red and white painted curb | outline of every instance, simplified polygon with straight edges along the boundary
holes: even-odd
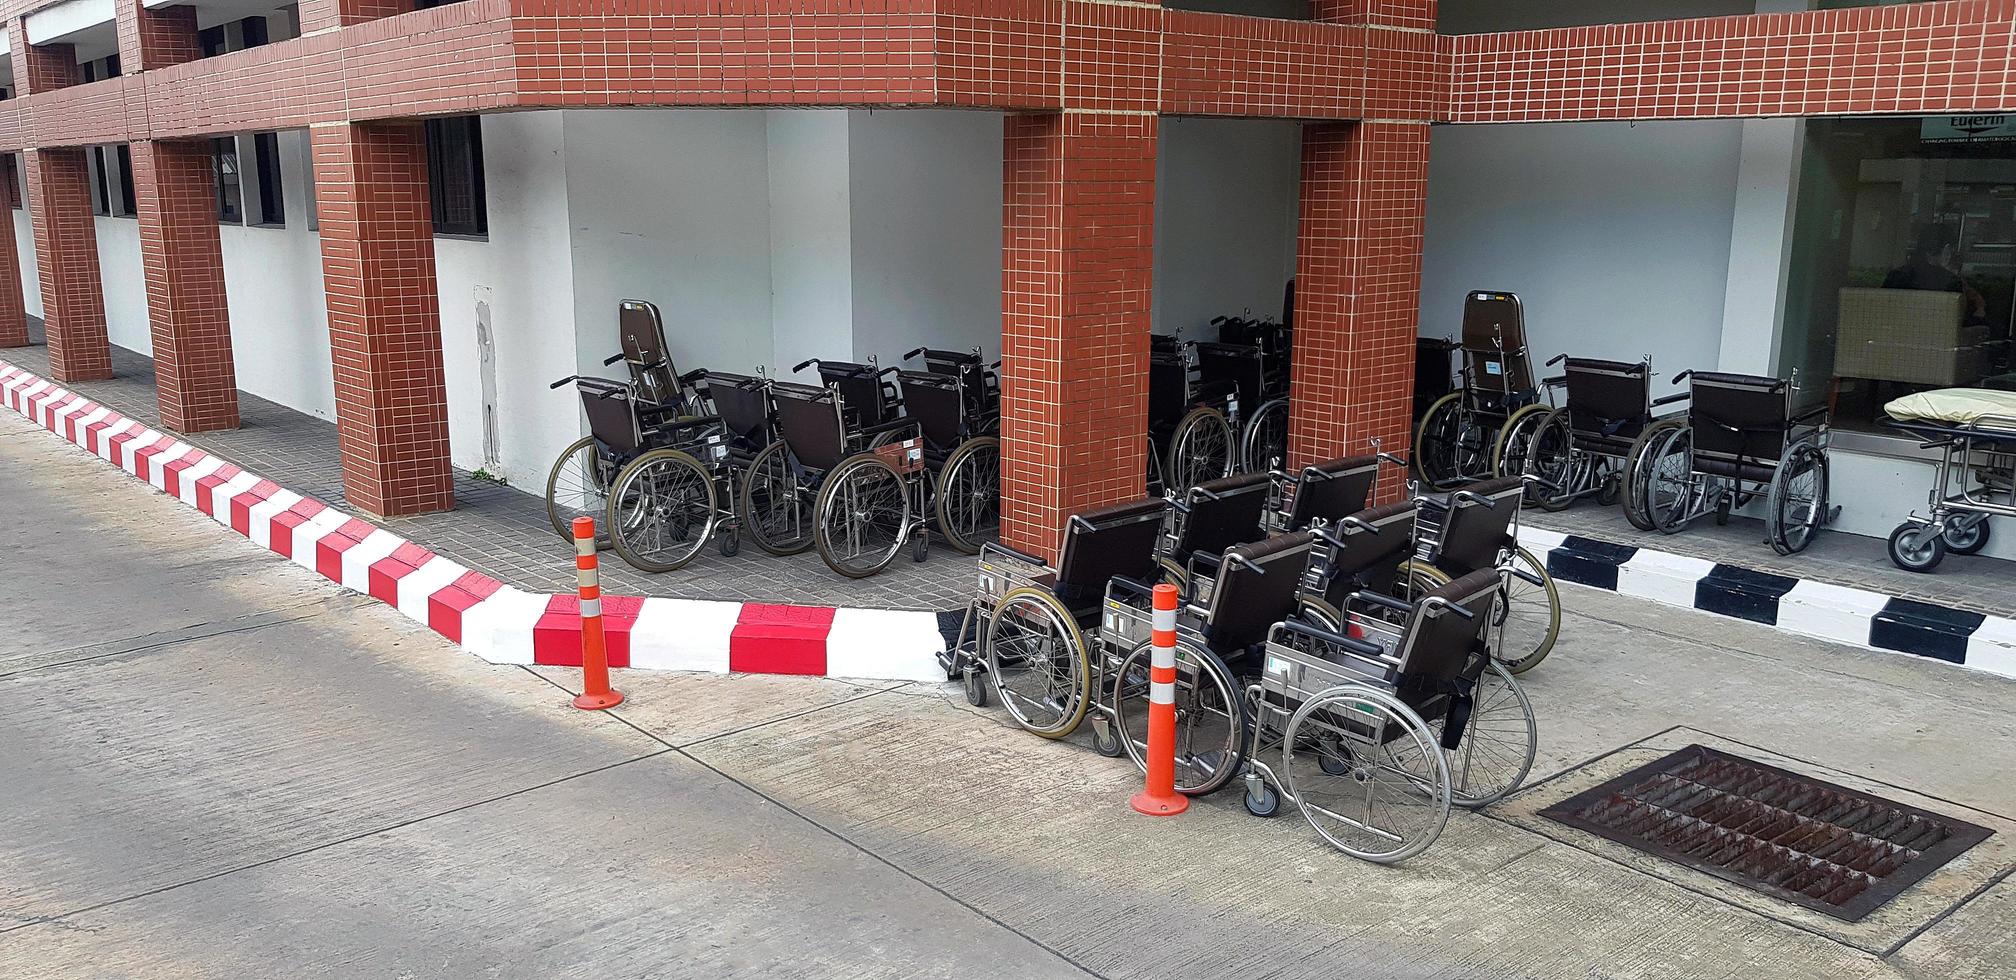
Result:
[[[8,362],[0,361],[0,395],[9,409],[268,549],[355,592],[373,596],[492,664],[580,665],[581,630],[577,596],[527,593],[450,560],[366,521],[285,488],[169,435],[158,432]],[[714,672],[739,672],[941,682],[947,678],[938,658],[945,645],[933,612],[795,606],[708,600],[611,596],[604,599],[603,615],[610,666]],[[555,545],[555,563],[572,559],[571,550]]]

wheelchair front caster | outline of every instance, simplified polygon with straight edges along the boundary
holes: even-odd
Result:
[[[1601,506],[1614,506],[1622,497],[1622,481],[1619,475],[1612,473],[1603,477],[1596,499],[1597,503]]]
[[[980,672],[970,667],[963,672],[963,686],[966,698],[970,705],[981,708],[986,707],[989,700],[984,680]]]
[[[1255,778],[1249,781],[1249,785],[1243,797],[1243,803],[1248,812],[1256,817],[1271,818],[1279,815],[1280,801],[1279,793],[1263,780]]]
[[[720,555],[724,557],[733,557],[740,552],[740,531],[729,531],[720,535],[717,541],[717,548]]]
[[[926,560],[928,552],[928,532],[920,527],[915,532],[910,544],[912,562],[921,563]]]
[[[1093,719],[1093,746],[1096,752],[1105,757],[1112,758],[1120,757],[1124,752],[1120,737],[1111,721],[1102,716]]]

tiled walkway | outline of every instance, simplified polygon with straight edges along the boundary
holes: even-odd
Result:
[[[846,580],[829,570],[814,552],[783,558],[771,556],[746,543],[737,557],[722,557],[711,545],[693,564],[677,572],[650,576],[627,567],[613,551],[603,553],[603,589],[612,594],[942,611],[963,608],[970,597],[973,560],[936,543],[923,564],[901,557],[880,576],[860,581]],[[408,518],[373,519],[384,527],[439,554],[521,588],[541,592],[565,592],[574,588],[572,546],[554,534],[538,493],[476,479],[460,470],[456,471],[456,511]],[[297,491],[344,509],[335,424],[241,393],[241,429],[183,437],[188,441]],[[127,416],[158,426],[152,359],[115,347],[113,380],[66,385]],[[48,377],[46,347],[0,349],[0,358]]]

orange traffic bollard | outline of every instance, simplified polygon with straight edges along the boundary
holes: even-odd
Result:
[[[1174,787],[1176,710],[1174,700],[1176,679],[1176,616],[1179,594],[1175,585],[1161,584],[1153,590],[1152,650],[1146,762],[1146,784],[1143,792],[1132,797],[1131,805],[1140,813],[1158,816],[1177,815],[1188,809],[1188,798],[1176,792]]]
[[[591,517],[576,517],[572,524],[576,548],[579,591],[579,613],[582,637],[583,693],[573,700],[575,707],[586,710],[606,709],[621,704],[625,697],[610,686],[605,635],[602,620],[595,522]]]

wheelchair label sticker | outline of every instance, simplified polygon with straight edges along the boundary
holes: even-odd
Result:
[[[1493,361],[1485,361],[1483,363],[1487,374],[1496,376],[1503,374],[1503,367],[1501,362]]]
[[[1268,657],[1264,669],[1266,673],[1284,675],[1288,673],[1289,665],[1286,660],[1276,657]]]

